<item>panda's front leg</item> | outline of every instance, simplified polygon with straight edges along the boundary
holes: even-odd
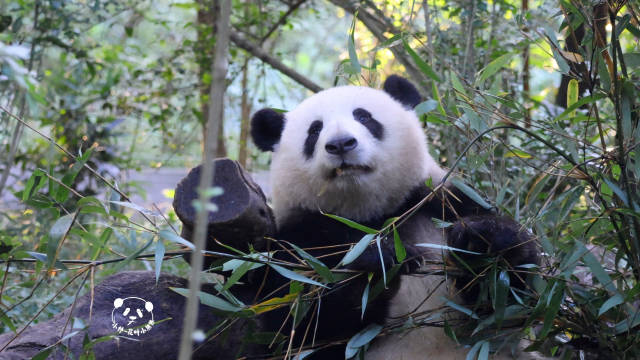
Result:
[[[530,264],[538,264],[538,248],[531,233],[511,218],[492,215],[477,215],[459,218],[447,231],[447,243],[451,247],[476,253],[497,257],[504,264],[507,269],[514,269],[517,265]],[[467,266],[474,267],[481,259],[481,255],[455,251],[455,255],[450,253],[449,259],[461,267],[464,273],[456,277],[456,287],[461,290],[461,294],[466,301],[473,301],[478,297],[479,288],[475,283],[475,278],[469,271],[464,271]],[[510,277],[512,286],[519,288],[525,288],[524,276],[512,273]],[[464,266],[461,262],[465,262]]]

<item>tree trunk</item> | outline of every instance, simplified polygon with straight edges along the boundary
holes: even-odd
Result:
[[[210,0],[198,0],[197,27],[197,43],[194,50],[199,69],[199,82],[201,105],[201,117],[203,136],[203,145],[210,141],[207,137],[207,127],[206,122],[209,116],[209,96],[212,84],[211,77],[211,67],[214,60],[214,49],[216,30],[216,22],[219,11],[219,2]],[[218,131],[216,157],[226,157],[226,148],[224,140],[224,125],[222,121],[218,126]]]

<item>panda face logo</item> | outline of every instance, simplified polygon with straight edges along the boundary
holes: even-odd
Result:
[[[125,298],[116,298],[114,301],[114,308],[111,315],[113,329],[120,334],[124,334],[132,336],[139,336],[149,331],[154,324],[153,308],[153,304],[150,302],[138,297],[129,297]]]

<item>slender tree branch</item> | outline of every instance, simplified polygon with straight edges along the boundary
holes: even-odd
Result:
[[[212,84],[209,99],[209,111],[206,128],[206,138],[210,140],[205,144],[202,169],[199,186],[199,202],[201,206],[196,218],[193,241],[195,246],[194,253],[191,257],[191,269],[189,277],[189,294],[186,304],[179,354],[179,360],[190,360],[193,349],[193,333],[197,325],[199,305],[199,296],[201,281],[201,273],[204,261],[202,251],[205,247],[207,232],[207,222],[209,211],[204,204],[209,202],[209,197],[206,193],[208,188],[210,188],[214,178],[214,167],[213,160],[218,146],[219,126],[223,121],[224,111],[225,80],[227,71],[230,28],[231,0],[223,0],[219,2],[220,10],[216,26],[216,41],[214,51],[214,57],[212,65]]]
[[[279,60],[269,54],[259,46],[249,41],[236,29],[230,33],[230,40],[237,46],[243,49],[293,80],[299,84],[315,93],[323,90],[323,88],[283,63]]]

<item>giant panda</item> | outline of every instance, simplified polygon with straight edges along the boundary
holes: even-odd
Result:
[[[339,343],[334,346],[323,346],[310,356],[317,359],[339,359],[345,356],[345,341],[371,323],[384,324],[410,312],[437,308],[443,305],[443,297],[457,292],[459,301],[471,299],[478,290],[468,284],[471,278],[463,276],[443,285],[441,276],[411,276],[411,272],[427,260],[443,261],[443,251],[415,245],[419,243],[447,244],[455,248],[491,253],[500,253],[512,266],[537,262],[538,252],[531,235],[513,220],[496,215],[493,210],[484,208],[450,183],[428,197],[447,174],[430,155],[424,130],[413,108],[422,100],[417,90],[408,80],[392,74],[384,83],[382,90],[358,86],[342,86],[324,90],[306,99],[291,111],[283,113],[267,108],[256,112],[251,121],[251,136],[259,150],[272,152],[270,171],[272,206],[277,225],[276,239],[303,248],[332,268],[338,265],[349,245],[356,243],[364,236],[363,232],[325,215],[333,214],[375,229],[381,229],[386,220],[405,214],[424,199],[422,206],[396,229],[407,252],[407,258],[400,268],[402,274],[389,281],[387,290],[370,303],[362,316],[362,294],[368,282],[367,273],[374,273],[373,282],[381,277],[382,262],[388,271],[396,262],[393,237],[382,239],[380,249],[373,243],[346,269],[362,270],[364,274],[344,284],[335,284],[319,296],[319,307],[308,311],[296,329],[293,346]],[[366,353],[366,359],[463,359],[469,350],[458,346],[439,327],[419,327],[412,331],[382,336],[374,340]],[[253,274],[255,287],[260,286],[263,294],[285,295],[287,279],[273,272]],[[267,329],[290,335],[291,323],[282,326],[289,309],[281,309],[264,314]],[[435,227],[433,217],[454,224],[445,229]],[[279,250],[279,259],[292,260],[292,251]]]

